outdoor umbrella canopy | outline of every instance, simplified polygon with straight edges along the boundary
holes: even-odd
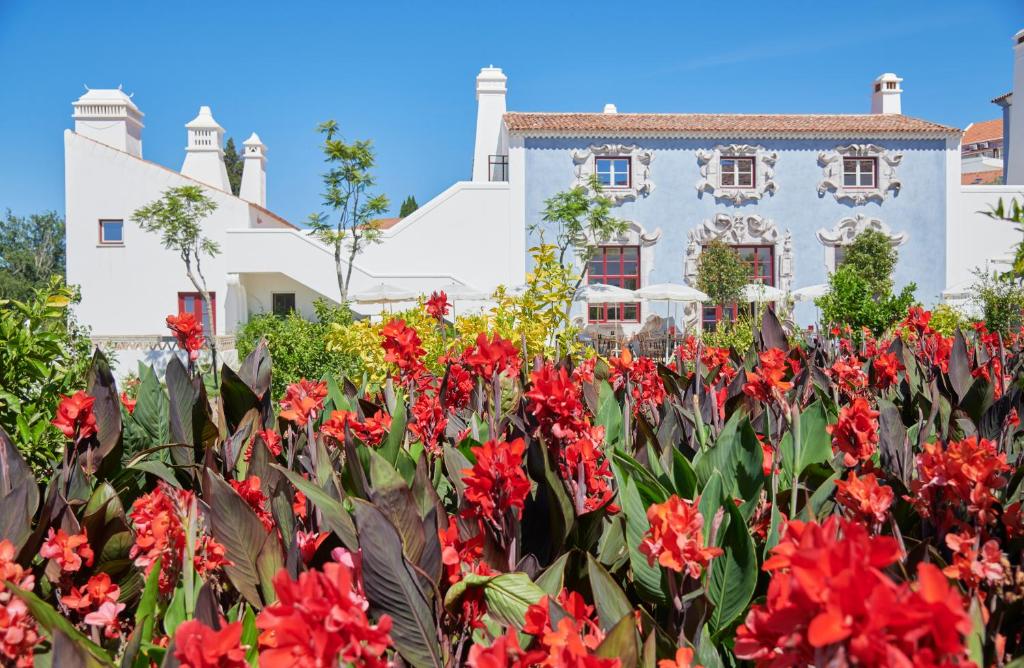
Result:
[[[778,288],[758,283],[752,283],[744,286],[741,291],[744,301],[761,303],[778,301],[784,298],[786,293]]]
[[[584,301],[589,304],[596,304],[626,302],[638,300],[637,293],[631,290],[627,290],[616,286],[598,283],[584,285],[576,292],[576,301]]]
[[[830,291],[828,284],[815,284],[794,290],[791,294],[796,301],[807,301],[816,299],[829,293]]]
[[[690,286],[670,283],[648,285],[633,292],[638,298],[657,301],[704,302],[709,300],[708,295]]]
[[[452,282],[440,287],[433,291],[443,291],[451,301],[473,301],[490,299],[491,293],[484,292],[468,285]]]
[[[388,284],[380,283],[355,294],[352,298],[356,303],[365,304],[389,304],[399,302],[406,302],[415,300],[418,296],[416,292]]]

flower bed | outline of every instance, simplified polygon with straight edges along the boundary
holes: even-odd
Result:
[[[35,481],[10,437],[0,431],[0,487],[5,511],[0,523],[0,655],[15,665],[230,666],[489,666],[930,666],[1007,665],[1022,655],[1023,525],[1019,427],[1022,339],[991,334],[982,326],[947,338],[930,328],[929,313],[913,308],[891,337],[879,341],[863,333],[792,346],[771,310],[765,314],[750,351],[728,351],[687,340],[667,366],[643,357],[571,360],[524,359],[517,343],[483,332],[468,346],[453,336],[441,359],[426,359],[419,330],[398,319],[381,328],[379,344],[389,372],[384,384],[361,388],[342,377],[303,381],[272,397],[270,355],[259,345],[236,372],[225,367],[215,408],[193,361],[204,340],[198,322],[168,318],[188,362],[171,361],[163,384],[145,369],[133,397],[118,393],[103,355],[95,355],[87,390],[64,399],[52,421],[68,439],[51,481]],[[447,304],[438,298],[426,303],[428,322],[440,328]]]

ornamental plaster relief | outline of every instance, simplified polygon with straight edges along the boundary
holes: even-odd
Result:
[[[595,173],[595,157],[630,157],[630,184],[628,188],[604,188],[602,194],[607,197],[616,205],[629,201],[634,201],[641,197],[647,197],[654,189],[655,185],[650,179],[650,166],[654,156],[653,152],[635,145],[613,144],[593,144],[586,149],[574,150],[571,154],[574,166],[574,176],[573,187],[581,186],[590,190],[590,182]]]
[[[860,205],[873,201],[882,203],[890,192],[898,193],[902,185],[897,177],[896,170],[902,159],[902,154],[889,151],[882,147],[872,144],[852,144],[837,146],[834,150],[819,152],[818,161],[823,170],[823,179],[818,187],[818,196],[823,196],[828,192],[832,192],[837,201]],[[876,180],[874,188],[844,186],[843,158],[873,158],[876,162]]]
[[[697,151],[697,156],[701,178],[696,184],[699,195],[708,192],[716,199],[738,205],[748,201],[758,201],[767,194],[774,194],[778,187],[774,179],[774,167],[778,158],[778,154],[759,145],[737,144],[718,145],[709,150],[701,149]],[[754,166],[753,183],[750,187],[723,186],[721,182],[721,159],[737,157],[752,158]]]

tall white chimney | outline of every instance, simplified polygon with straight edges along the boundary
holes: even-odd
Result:
[[[240,198],[266,208],[266,147],[254,131],[243,145],[243,170],[240,187]]]
[[[476,79],[476,96],[478,104],[476,132],[472,180],[485,182],[492,180],[489,167],[491,156],[507,155],[507,140],[504,134],[503,116],[506,110],[506,86],[507,78],[500,68],[491,66],[482,68]],[[500,171],[503,178],[504,169]]]
[[[892,73],[884,73],[873,81],[871,114],[901,114],[901,96],[902,90],[900,86],[903,79]]]
[[[130,96],[124,93],[120,87],[116,89],[95,89],[89,90],[73,103],[74,110],[75,132],[78,134],[140,158],[142,157],[142,141],[141,134],[143,127],[142,119],[144,115],[133,102]]]
[[[188,143],[186,149],[186,156],[181,170],[182,174],[211,186],[230,193],[231,187],[223,157],[222,143],[224,130],[214,119],[209,106],[201,106],[197,117],[185,125],[188,135]]]
[[[1008,125],[1004,128],[1006,169],[1005,174],[1005,182],[1009,185],[1024,185],[1024,30],[1020,30],[1014,36],[1014,58],[1012,95],[1008,101],[1009,105],[1007,117]]]

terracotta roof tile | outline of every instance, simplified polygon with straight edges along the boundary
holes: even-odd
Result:
[[[1002,119],[995,119],[971,124],[964,132],[962,144],[966,145],[984,141],[989,141],[1003,138],[1003,124]]]
[[[372,221],[379,230],[385,230],[393,227],[400,222],[404,218],[398,217],[390,217],[388,218],[382,218]]]
[[[990,170],[977,172],[965,173],[961,174],[961,181],[962,185],[973,185],[998,184],[1002,182],[1003,174],[1003,170]]]
[[[999,104],[1004,101],[1011,97],[1014,92],[1010,91],[992,99],[991,102],[994,103]]]
[[[892,114],[829,115],[823,114],[790,115],[756,114],[687,114],[581,113],[541,113],[511,112],[505,114],[504,119],[509,131],[527,134],[536,133],[572,134],[587,133],[688,134],[816,134],[885,135],[915,134],[948,135],[960,133],[958,129],[908,116]]]

